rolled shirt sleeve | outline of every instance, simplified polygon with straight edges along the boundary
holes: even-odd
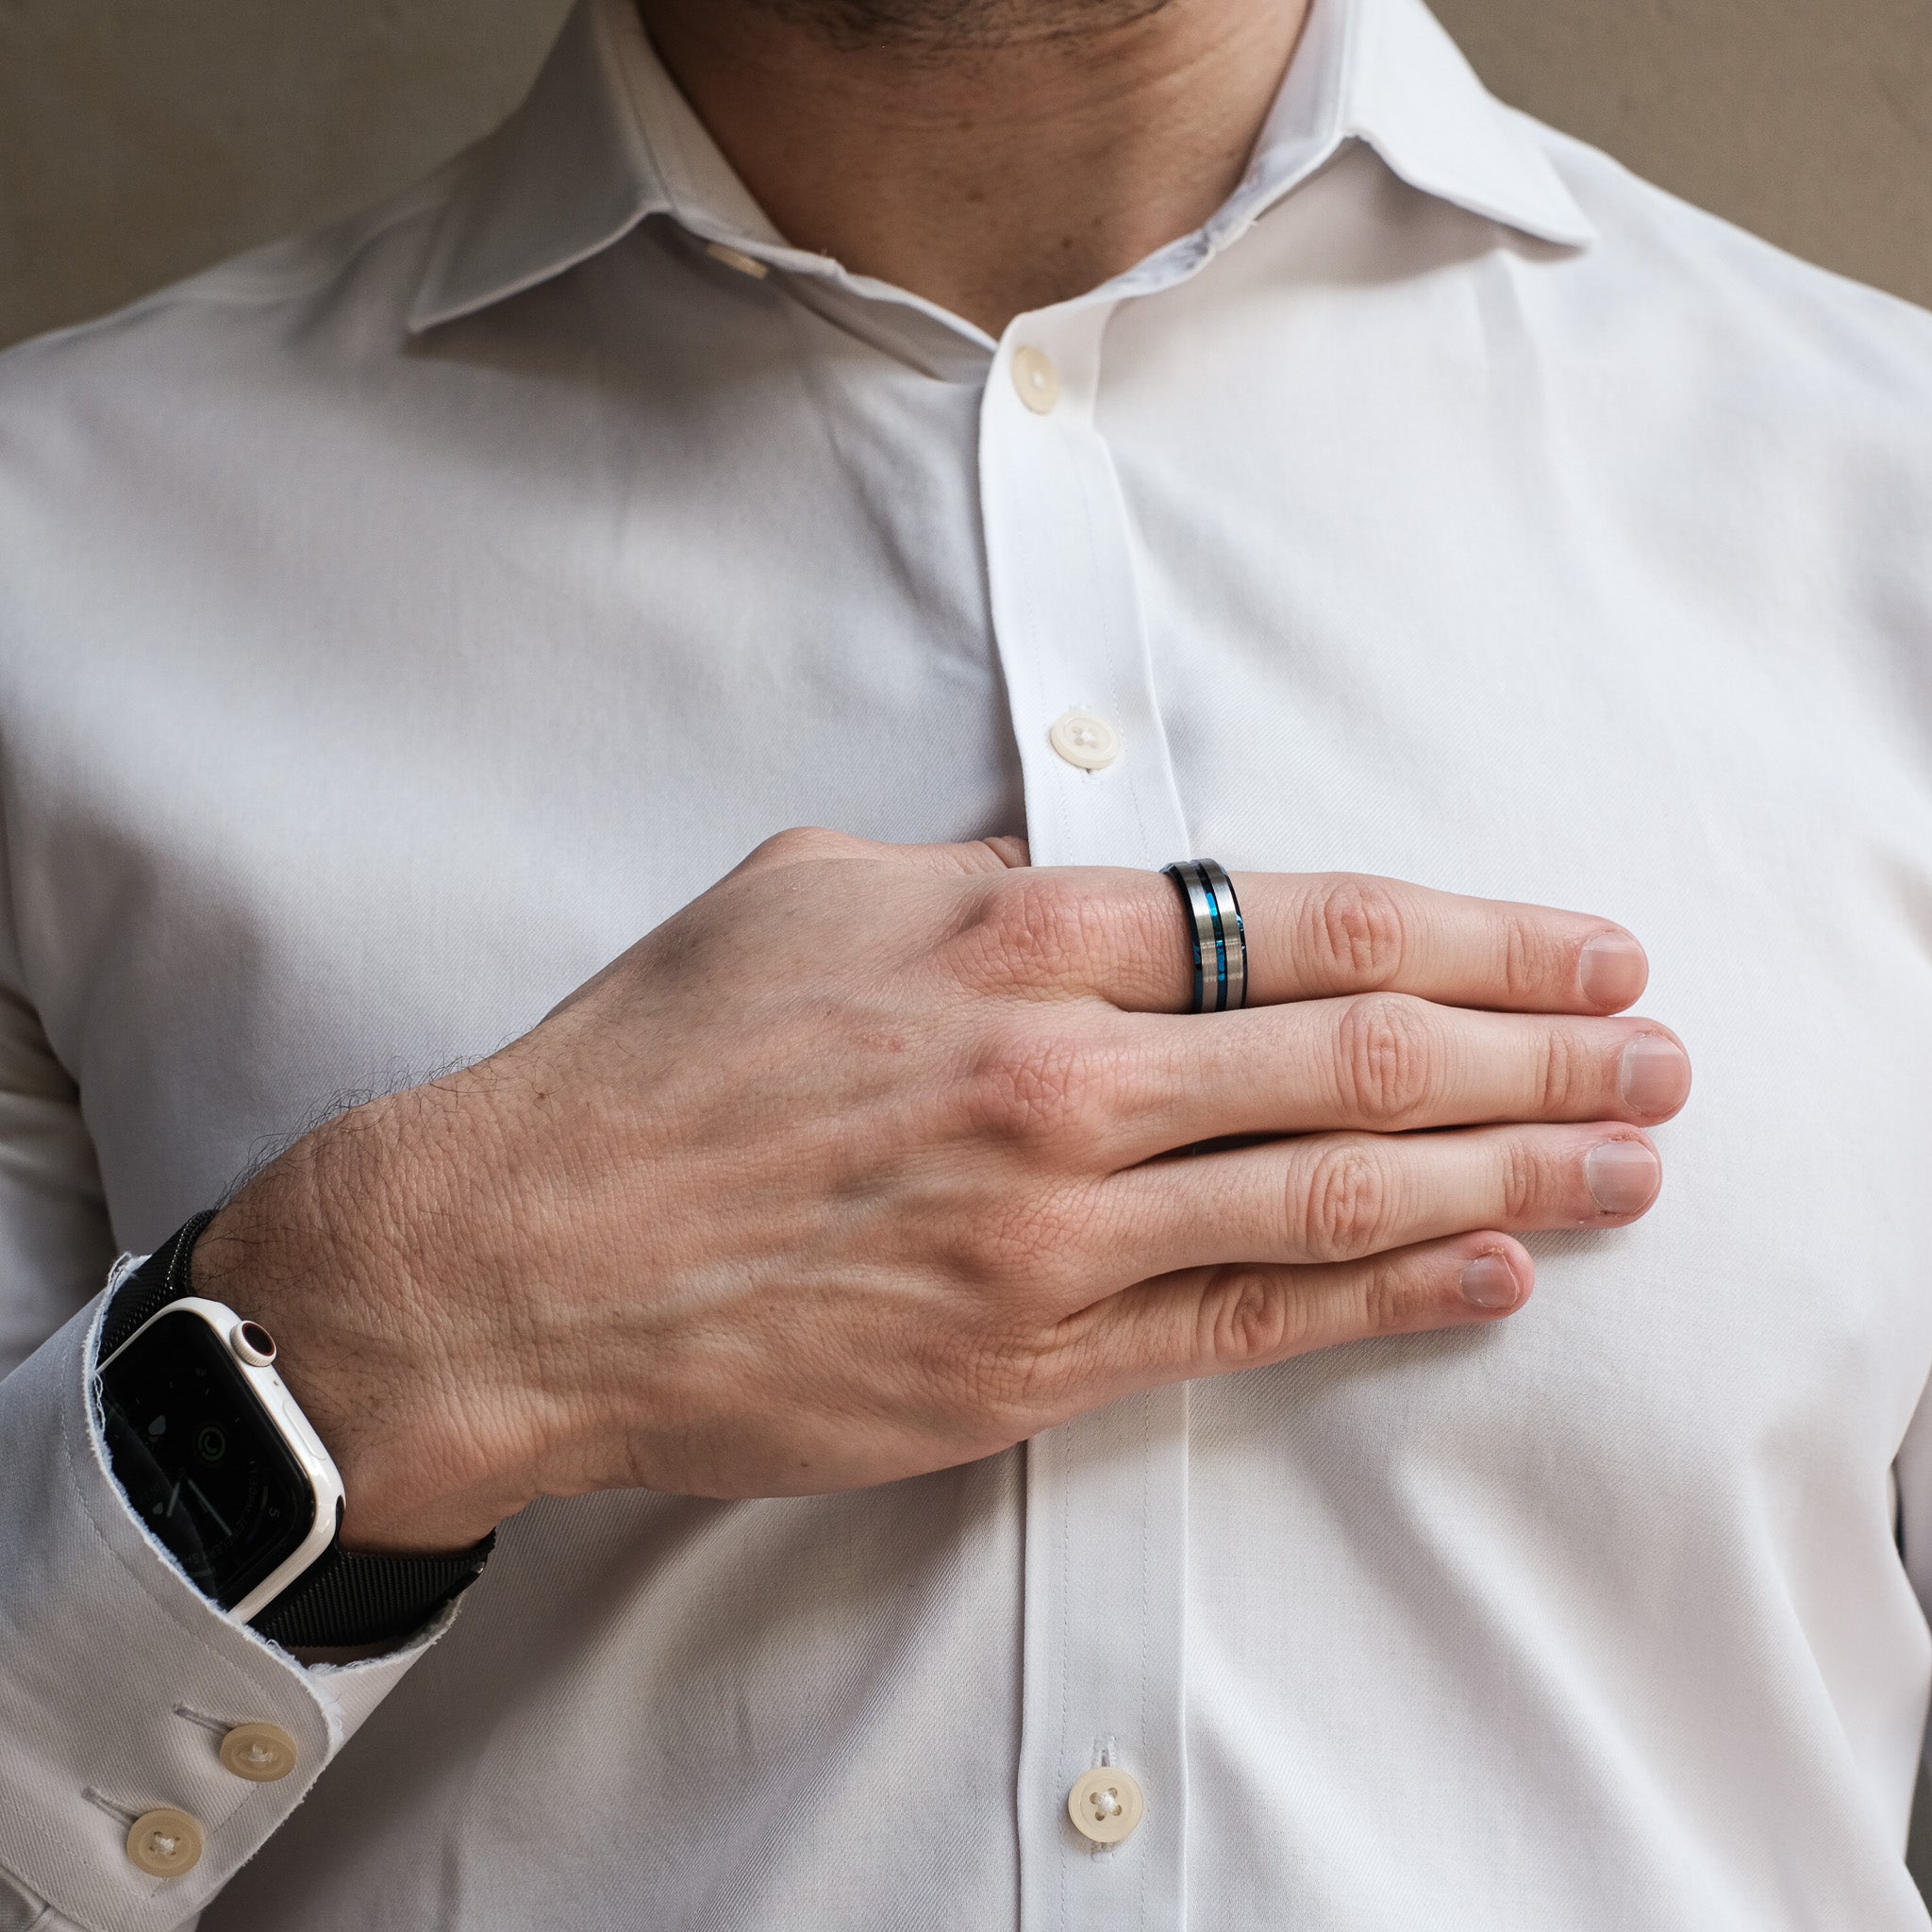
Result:
[[[37,1932],[69,1924],[92,1932],[172,1932],[192,1921],[275,1832],[364,1720],[458,1612],[454,1605],[408,1645],[366,1663],[306,1666],[227,1614],[195,1587],[135,1516],[107,1464],[90,1386],[103,1293],[0,1383],[0,1870]],[[136,1862],[128,1843],[134,1822],[158,1809],[187,1813],[202,1838],[199,1858],[176,1876],[154,1876]],[[230,1728],[265,1722],[294,1741],[293,1766],[275,1781],[254,1782],[225,1768],[220,1746]]]

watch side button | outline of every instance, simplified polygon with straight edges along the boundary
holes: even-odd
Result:
[[[285,1396],[277,1405],[282,1417],[311,1454],[318,1457],[325,1457],[326,1453],[308,1422],[292,1399]]]

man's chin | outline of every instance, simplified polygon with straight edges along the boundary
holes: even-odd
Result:
[[[945,51],[995,47],[1018,42],[1108,31],[1165,9],[1174,0],[747,0],[747,4],[819,27],[829,39],[847,46],[892,45]]]

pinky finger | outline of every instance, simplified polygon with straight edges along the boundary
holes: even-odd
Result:
[[[1521,1308],[1533,1287],[1534,1262],[1519,1242],[1491,1231],[1424,1243],[1342,1263],[1291,1266],[1238,1264],[1190,1270],[1152,1279],[1093,1305],[1069,1320],[1062,1337],[1084,1370],[1108,1391],[1097,1400],[1155,1385],[1221,1374],[1371,1338],[1488,1324]]]

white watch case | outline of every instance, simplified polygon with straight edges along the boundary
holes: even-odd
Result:
[[[308,1482],[316,1507],[309,1531],[295,1551],[231,1607],[228,1613],[244,1622],[252,1621],[318,1560],[333,1541],[344,1491],[338,1469],[272,1363],[243,1334],[245,1329],[261,1329],[221,1303],[190,1295],[169,1303],[153,1315],[96,1368],[97,1375],[158,1322],[190,1315],[211,1329],[258,1402],[265,1417],[285,1443]]]

